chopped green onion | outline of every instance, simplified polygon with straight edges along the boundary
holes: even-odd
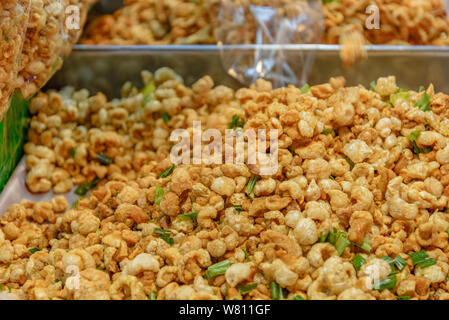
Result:
[[[161,205],[160,204],[164,196],[164,189],[158,186],[156,186],[156,191],[155,202],[153,202],[157,205]]]
[[[169,230],[165,230],[160,228],[155,228],[153,231],[154,234],[159,235],[159,237],[167,243],[171,245],[175,244],[174,243],[174,240],[171,236],[170,238],[171,233]]]
[[[211,266],[209,266],[205,273],[205,277],[208,279],[216,277],[216,276],[225,274],[227,270],[230,266],[231,264],[229,260],[224,260],[222,261],[217,263]]]
[[[400,93],[407,92],[410,91],[404,88],[398,88],[396,92],[396,93]]]
[[[360,255],[361,254],[356,254],[353,259],[352,262],[352,263],[357,271],[359,271],[363,265],[366,261],[367,260]]]
[[[355,165],[353,161],[347,156],[345,154],[344,158],[350,166],[351,171],[353,169]]]
[[[246,251],[247,250],[242,249],[243,252],[247,261],[250,262],[251,261],[250,257]]]
[[[155,85],[153,81],[150,82],[150,83],[146,85],[142,91],[143,97],[142,103],[141,106],[143,108],[145,107],[147,103],[153,100],[154,100],[154,93],[156,89]]]
[[[363,250],[368,253],[372,252],[371,251],[371,247],[368,239],[366,238],[365,237],[362,243],[363,244],[352,243]]]
[[[412,298],[409,296],[397,296],[396,299],[399,300],[409,300]]]
[[[28,250],[31,254],[33,254],[42,250],[42,249],[35,247],[36,248],[32,248]]]
[[[161,173],[159,175],[161,178],[165,178],[171,174],[172,174],[175,168],[175,165],[174,164],[172,165]]]
[[[431,109],[429,105],[431,101],[431,96],[426,93],[415,103],[415,107],[418,107],[420,110],[425,111],[431,111]]]
[[[245,123],[244,119],[240,118],[238,115],[234,114],[232,118],[231,122],[228,123],[228,128],[230,129],[234,129],[239,128],[237,127],[243,128],[243,127]]]
[[[395,265],[393,259],[388,256],[385,256],[380,259],[387,261],[389,263],[391,270],[392,273],[396,271],[395,269]]]
[[[335,246],[338,234],[339,233],[335,227],[333,228],[333,232],[329,232],[327,236],[327,242],[328,242]]]
[[[410,254],[408,255],[411,257],[413,264],[413,265],[417,265],[421,268],[425,268],[430,266],[436,264],[436,263],[435,259],[428,257],[428,255],[426,251],[422,250],[421,251]]]
[[[407,267],[407,262],[400,256],[398,255],[394,260],[394,264],[396,268],[400,271],[402,271],[405,267],[406,265]]]
[[[91,181],[84,184],[78,186],[74,192],[76,194],[80,196],[84,196],[90,190],[96,187],[101,180],[102,179],[96,178]]]
[[[78,199],[74,201],[71,207],[72,209],[77,208],[79,201],[79,199]]]
[[[75,148],[73,148],[69,150],[69,154],[73,159],[75,157],[76,151],[78,149]]]
[[[253,290],[257,288],[258,284],[257,283],[254,283],[250,284],[238,285],[237,287],[240,293],[240,294],[244,295],[247,294]]]
[[[335,243],[335,247],[337,251],[338,255],[341,255],[344,251],[351,243],[347,238],[347,234],[343,232],[339,232],[339,233],[337,236],[337,238]]]
[[[235,210],[239,212],[243,211],[243,210],[242,206],[236,205],[232,205],[232,206]]]
[[[192,213],[178,215],[178,217],[177,218],[184,221],[187,220],[191,219],[191,220],[195,219],[198,216],[199,212],[197,211],[193,211],[195,212],[190,212]]]
[[[328,177],[333,180],[337,179],[336,178],[335,176],[331,175]]]
[[[334,130],[332,129],[327,129],[323,131],[322,130],[321,134],[326,135],[328,135],[334,133]]]
[[[376,85],[377,87],[376,81],[372,81],[370,84],[370,90],[374,92],[376,92]]]
[[[410,94],[407,92],[398,92],[400,93],[393,94],[390,96],[390,100],[393,105],[397,105],[395,104],[399,101],[409,101],[410,99]]]
[[[110,165],[112,163],[112,159],[109,157],[103,154],[97,154],[97,159],[101,164],[106,165]]]
[[[310,92],[310,87],[307,83],[300,88],[300,92],[304,94]]]
[[[295,295],[294,298],[294,300],[307,300],[305,299],[300,295]]]
[[[322,232],[320,233],[319,242],[322,243],[326,242],[327,239],[329,234],[329,230],[328,232]]]
[[[412,144],[413,148],[413,152],[416,154],[424,153],[425,154],[429,153],[434,149],[431,147],[421,148],[417,145],[416,141],[419,137],[421,133],[420,129],[415,131],[411,132],[408,137]]]
[[[149,295],[149,300],[156,300],[157,298],[156,294],[153,292],[152,291]]]
[[[387,278],[377,281],[373,284],[373,290],[379,290],[392,289],[396,286],[397,280],[396,275],[394,274],[390,274]]]
[[[159,115],[159,116],[164,122],[166,125],[171,119],[171,117],[169,113],[167,112],[165,112]]]
[[[270,285],[270,290],[271,296],[273,300],[278,300],[283,299],[283,293],[282,289],[279,284],[275,282],[271,282]]]
[[[256,175],[253,174],[250,179],[246,187],[245,191],[248,196],[250,196],[253,192],[256,183],[260,178],[260,176]]]

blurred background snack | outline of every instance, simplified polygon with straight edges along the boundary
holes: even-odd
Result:
[[[14,82],[19,69],[19,57],[25,37],[26,29],[26,22],[28,19],[30,7],[30,0],[23,0],[19,1],[13,0],[2,0],[0,4],[0,30],[1,34],[0,47],[0,120],[2,119],[9,103],[9,99],[14,89]]]

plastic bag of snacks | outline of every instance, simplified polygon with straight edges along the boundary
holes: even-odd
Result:
[[[249,1],[243,0],[223,0],[215,35],[221,48],[223,65],[230,75],[247,85],[254,83],[259,77],[269,80],[277,87],[289,84],[300,84],[305,82],[314,57],[314,50],[308,50],[293,54],[286,47],[282,48],[278,45],[297,44],[315,44],[320,43],[324,27],[320,0],[271,0]],[[238,44],[257,44],[249,49],[244,49],[231,46]]]
[[[0,47],[0,121],[6,112],[12,93],[15,88],[14,84],[19,70],[20,64],[19,60],[26,33],[26,25],[28,20],[30,8],[30,0],[2,0],[0,3],[0,30],[1,34]]]
[[[62,65],[63,58],[68,55],[81,34],[82,26],[85,21],[89,7],[96,1],[92,0],[33,0],[24,44],[20,61],[20,69],[17,81],[17,85],[21,90],[24,97],[29,97],[45,84],[51,77]]]

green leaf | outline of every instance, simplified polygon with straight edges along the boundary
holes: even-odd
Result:
[[[165,178],[171,174],[174,170],[176,166],[174,164],[172,165],[161,173],[159,175],[161,178]]]
[[[390,97],[390,99],[391,103],[395,106],[400,101],[409,101],[410,99],[410,94],[407,92],[399,92],[395,94],[392,94]]]
[[[413,152],[416,154],[424,153],[425,154],[429,153],[434,149],[431,147],[421,148],[417,145],[416,141],[419,137],[421,133],[420,129],[415,131],[411,132],[408,137],[412,144],[413,148]]]
[[[160,113],[159,118],[161,118],[164,122],[166,125],[171,119],[171,117],[169,113],[167,112],[165,112],[161,114]]]
[[[337,236],[337,238],[335,243],[335,247],[337,251],[338,255],[341,255],[344,251],[351,243],[347,238],[347,234],[343,232],[339,232],[339,233]]]
[[[184,220],[183,221],[191,219],[191,220],[195,219],[198,216],[199,212],[197,211],[193,211],[195,212],[190,212],[192,213],[178,215],[178,217],[176,217],[180,220]]]
[[[33,254],[42,250],[42,249],[35,247],[36,248],[32,248],[28,250],[31,254]]]
[[[353,259],[352,262],[352,263],[357,271],[359,271],[363,265],[366,261],[365,257],[364,259],[360,254],[356,254]]]
[[[424,86],[420,86],[418,92],[420,93],[424,91],[425,91],[425,87]]]
[[[142,91],[143,97],[142,103],[141,106],[143,108],[145,107],[147,103],[155,99],[154,97],[154,93],[156,89],[155,85],[153,81],[150,82],[150,83],[146,85]]]
[[[363,242],[361,243],[363,244],[359,244],[354,242],[353,244],[365,251],[365,252],[370,253],[371,251],[371,249],[369,241],[367,238],[364,238]]]
[[[164,189],[160,188],[162,187],[156,186],[156,192],[155,201],[155,205],[160,205],[161,201],[163,200],[164,194]]]
[[[430,266],[436,264],[436,261],[432,258],[428,257],[428,255],[426,251],[422,250],[421,251],[409,254],[412,260],[412,262],[414,266],[417,265],[421,268],[425,268]]]
[[[246,251],[247,250],[241,249],[243,252],[247,261],[250,262],[251,261],[250,257]]]
[[[398,255],[394,260],[394,264],[396,268],[400,271],[401,271],[407,266],[407,262],[400,256]]]
[[[355,165],[354,163],[348,156],[344,155],[344,158],[350,166],[351,171],[353,169]]]
[[[171,233],[170,230],[167,230],[159,228],[155,228],[153,231],[154,234],[159,235],[160,238],[170,245],[172,245],[174,244],[174,240],[171,236],[170,238]]]
[[[370,90],[374,92],[376,92],[376,85],[377,87],[376,81],[372,81],[370,84]]]
[[[307,300],[305,299],[300,295],[295,295],[294,298],[294,300]]]
[[[232,205],[232,206],[235,210],[239,212],[243,211],[243,210],[242,206],[236,205]]]
[[[156,294],[153,292],[152,291],[149,295],[149,300],[156,300],[157,298]]]
[[[260,179],[260,176],[256,175],[253,174],[250,179],[245,189],[245,193],[249,196],[253,193],[256,182]]]
[[[112,163],[112,159],[109,157],[103,154],[99,153],[98,155],[97,153],[97,159],[101,164],[106,165],[110,165]]]
[[[431,109],[429,105],[431,101],[431,97],[426,92],[415,104],[415,106],[419,108],[420,110],[425,111],[431,111]]]
[[[243,128],[245,121],[237,115],[235,113],[232,118],[231,122],[228,123],[228,128],[231,129],[235,129],[239,127]]]
[[[254,283],[250,284],[238,285],[237,287],[240,293],[240,294],[244,295],[247,294],[253,290],[257,288],[258,284],[257,283]]]
[[[77,208],[79,201],[79,199],[78,199],[74,201],[71,207],[72,209]]]
[[[75,156],[77,148],[76,150],[76,148],[72,148],[69,152],[69,154],[73,159]]]
[[[271,296],[273,300],[280,300],[284,298],[282,289],[279,284],[275,282],[271,282],[270,285],[270,290]]]
[[[373,290],[379,290],[379,291],[387,289],[392,289],[396,286],[397,280],[396,275],[394,274],[390,275],[387,278],[377,281],[373,284]]]
[[[310,92],[310,87],[307,83],[300,88],[300,92],[304,94]]]
[[[216,277],[216,276],[225,274],[227,270],[230,266],[231,264],[229,260],[224,260],[222,261],[217,263],[213,265],[209,266],[205,273],[205,277],[208,279],[210,279]]]
[[[399,300],[409,300],[412,298],[409,296],[397,296],[396,299]]]
[[[332,129],[327,129],[323,131],[322,130],[321,134],[326,135],[333,134],[334,132],[334,130]]]
[[[74,192],[76,194],[80,196],[85,196],[87,193],[89,191],[96,187],[101,180],[102,179],[96,178],[91,181],[84,184],[78,186]]]

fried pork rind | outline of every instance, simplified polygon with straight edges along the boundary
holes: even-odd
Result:
[[[87,27],[83,35],[82,44],[111,44],[118,45],[141,44],[209,44],[214,43],[213,32],[209,16],[216,11],[215,7],[220,3],[216,0],[200,0],[196,1],[180,0],[151,0],[147,1],[135,0],[126,0],[125,6],[111,15],[105,15],[94,19]]]
[[[327,83],[311,87],[307,92],[293,86],[275,89],[266,80],[236,91],[214,83],[207,75],[188,88],[173,70],[162,68],[153,73],[142,71],[144,89],[128,84],[123,85],[121,98],[109,101],[101,94],[90,96],[88,91],[70,88],[38,94],[31,102],[32,117],[27,153],[29,189],[60,188],[93,181],[98,182],[71,207],[62,195],[48,202],[22,201],[11,206],[0,218],[0,286],[22,299],[242,299],[388,299],[441,300],[449,297],[446,280],[449,272],[448,234],[449,222],[446,211],[449,204],[449,95],[435,92],[432,85],[422,92],[399,89],[394,76],[377,79],[375,88],[346,87],[344,78],[333,78]],[[168,157],[171,146],[168,138],[175,129],[186,128],[191,134],[193,120],[202,121],[203,130],[216,127],[223,135],[230,123],[236,124],[235,116],[241,119],[234,131],[259,128],[279,130],[278,171],[254,178],[259,165],[247,165],[248,149],[243,151],[245,164],[173,164]]]
[[[1,34],[0,43],[0,122],[9,107],[9,99],[15,88],[15,80],[20,67],[20,55],[25,37],[26,27],[30,9],[30,0],[23,0],[19,1],[13,0],[5,0],[0,3],[0,30]]]

